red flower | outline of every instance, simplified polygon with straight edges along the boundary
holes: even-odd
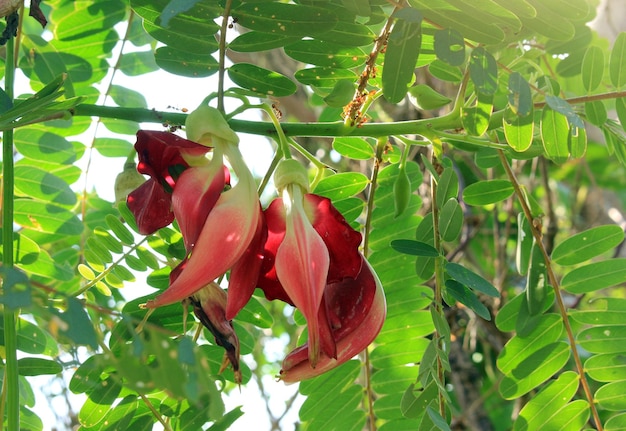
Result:
[[[140,233],[145,235],[150,234],[172,222],[175,217],[171,207],[171,193],[181,172],[189,166],[188,160],[194,160],[204,156],[211,148],[193,142],[168,132],[158,131],[147,131],[139,130],[135,147],[139,157],[138,171],[151,177],[148,181],[129,194],[127,201],[129,209],[133,212]]]
[[[380,281],[367,261],[362,257],[363,264],[357,278],[347,278],[343,281],[328,285],[324,294],[324,305],[320,311],[320,315],[325,314],[331,325],[332,338],[336,344],[336,355],[332,356],[322,353],[315,367],[309,362],[309,344],[300,346],[287,355],[283,362],[280,379],[287,383],[294,382],[315,377],[338,366],[352,358],[366,348],[375,339],[383,325],[386,314],[386,306],[384,293]]]

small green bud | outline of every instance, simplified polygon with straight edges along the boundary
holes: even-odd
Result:
[[[404,164],[400,168],[399,172],[393,187],[394,196],[395,212],[394,217],[396,218],[400,216],[407,208],[411,198],[411,186]]]
[[[214,146],[213,139],[218,138],[233,144],[238,144],[239,140],[238,136],[229,126],[221,112],[215,108],[202,104],[188,115],[185,123],[187,139],[201,144],[207,146]]]
[[[147,180],[136,170],[136,166],[134,162],[127,162],[124,166],[123,170],[116,178],[114,186],[115,198],[115,205],[125,201],[128,195],[129,194],[140,186]]]
[[[297,184],[307,193],[309,189],[309,184],[307,171],[305,167],[297,161],[293,159],[285,159],[279,163],[274,174],[274,180],[277,190],[282,191],[287,186],[291,184]]]

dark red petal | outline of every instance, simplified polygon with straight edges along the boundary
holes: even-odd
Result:
[[[338,210],[336,210],[329,199],[313,194],[306,194],[305,199],[314,218],[312,224],[327,246],[330,258],[330,265],[327,283],[332,283],[340,281],[347,277],[355,278],[361,269],[362,260],[358,249],[361,243],[361,234],[352,228]]]
[[[273,200],[265,211],[264,211],[267,229],[267,237],[263,254],[263,261],[261,266],[258,287],[263,290],[267,299],[272,300],[277,299],[293,305],[293,303],[278,280],[275,267],[276,255],[278,249],[285,235],[285,215],[282,199],[278,198]]]
[[[135,147],[139,157],[138,172],[152,176],[155,180],[164,185],[166,183],[172,186],[175,180],[172,176],[172,167],[179,166],[186,168],[188,164],[183,157],[183,154],[194,157],[201,156],[211,150],[210,148],[188,140],[174,134],[162,131],[149,131],[141,130],[137,132],[137,139]]]
[[[265,223],[265,219],[259,203],[259,210],[260,214],[255,235],[248,248],[236,264],[232,267],[229,281],[227,305],[226,308],[226,318],[231,321],[250,299],[256,287],[260,269],[263,261],[263,253],[264,247],[267,237],[267,228]]]
[[[150,179],[128,195],[127,202],[129,208],[135,217],[139,231],[143,235],[151,234],[159,229],[168,225],[173,221],[174,217],[171,206],[171,195],[164,190],[164,188],[153,179]]]

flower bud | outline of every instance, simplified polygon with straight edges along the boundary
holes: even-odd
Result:
[[[188,115],[185,123],[186,129],[187,139],[201,144],[207,146],[214,146],[213,139],[217,138],[236,145],[240,141],[235,132],[233,132],[220,111],[203,103]]]
[[[393,188],[394,196],[395,212],[394,217],[396,218],[400,216],[407,208],[411,198],[411,186],[410,181],[406,172],[405,165],[402,165],[399,170],[398,175],[394,184]]]
[[[296,184],[300,186],[306,194],[309,190],[309,186],[308,175],[305,167],[297,161],[293,159],[285,159],[279,163],[274,174],[274,179],[275,185],[278,191],[281,191],[291,184]]]
[[[126,200],[127,196],[145,182],[147,180],[137,171],[135,162],[127,162],[124,166],[123,170],[116,178],[114,186],[115,198],[115,205]]]

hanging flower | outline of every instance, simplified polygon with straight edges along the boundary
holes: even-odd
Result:
[[[326,312],[329,286],[349,280],[355,280],[360,273],[364,261],[358,250],[362,236],[350,227],[328,199],[307,193],[308,181],[304,168],[295,160],[285,160],[278,166],[275,177],[275,183],[282,196],[272,202],[265,212],[268,230],[268,237],[265,247],[259,287],[263,289],[268,299],[280,299],[296,306],[307,320],[308,338],[307,346],[308,366],[315,368],[320,357],[320,350],[329,358],[337,358],[337,346],[333,334],[333,322]],[[351,289],[358,295],[358,289]]]
[[[284,360],[279,378],[287,383],[291,383],[318,376],[346,362],[365,349],[368,345],[372,343],[382,328],[386,314],[386,305],[384,293],[380,281],[367,261],[362,257],[363,264],[357,278],[347,278],[340,282],[329,284],[326,288],[324,295],[324,303],[320,311],[320,315],[325,314],[331,326],[332,338],[336,344],[336,355],[332,356],[322,353],[315,367],[310,363],[309,344],[301,346],[290,352]]]

